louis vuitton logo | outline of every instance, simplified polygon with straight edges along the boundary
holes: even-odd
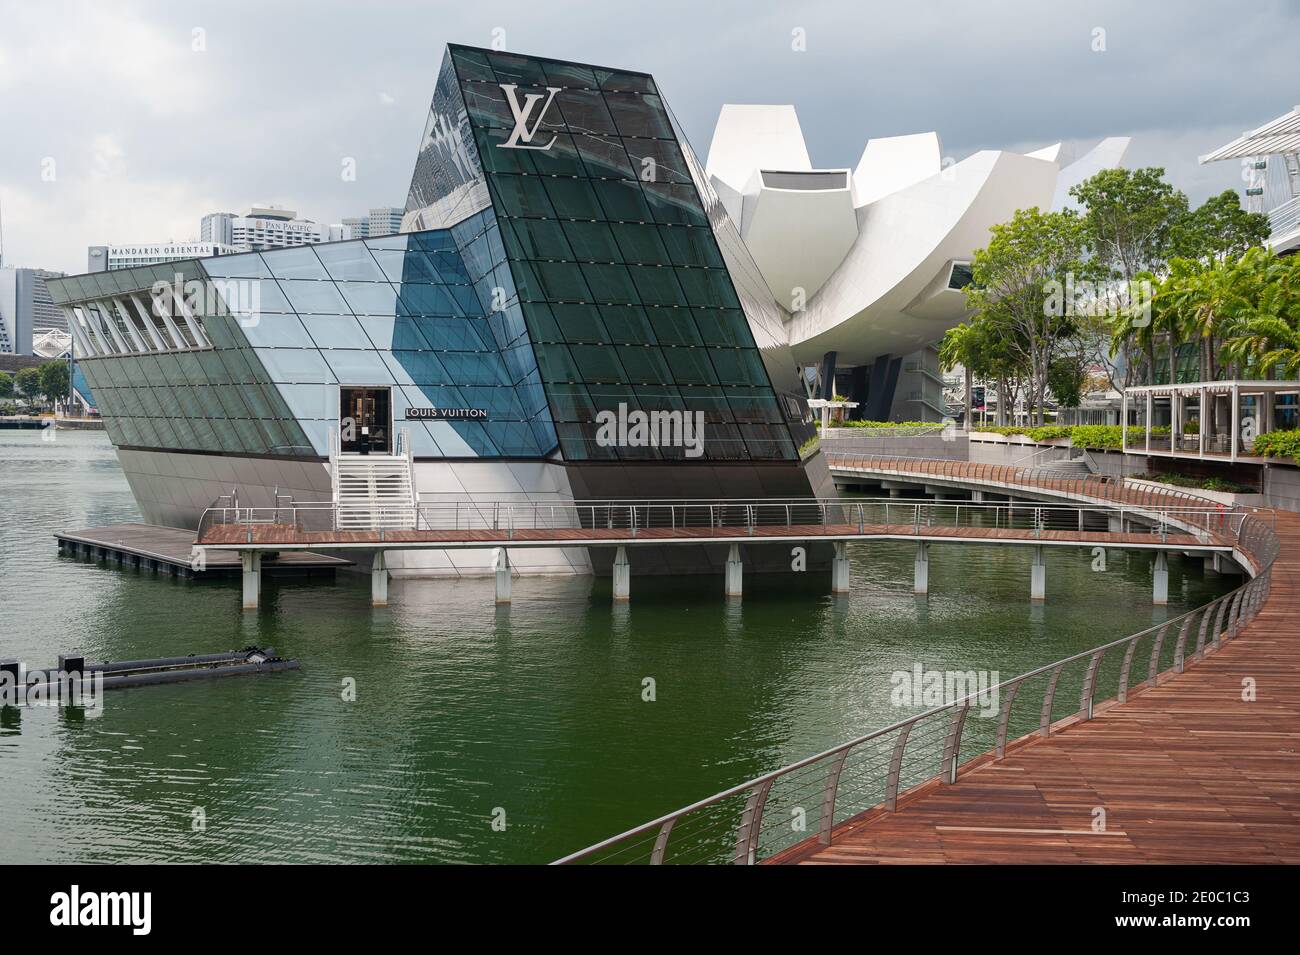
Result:
[[[526,93],[521,104],[517,94],[517,84],[498,84],[505,93],[514,121],[514,126],[508,139],[503,143],[497,144],[498,148],[509,148],[549,150],[556,138],[555,134],[543,145],[534,144],[533,140],[536,135],[550,105],[560,88],[548,87],[544,102],[537,112],[536,118],[532,119],[533,111],[544,97],[542,93]]]

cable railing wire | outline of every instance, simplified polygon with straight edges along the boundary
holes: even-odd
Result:
[[[1123,703],[1142,688],[1157,686],[1165,675],[1181,672],[1236,635],[1258,612],[1270,590],[1272,567],[1280,549],[1269,512],[1193,505],[1174,516],[1208,518],[1203,526],[1229,529],[1236,553],[1251,566],[1254,576],[1233,591],[1167,621],[1026,672],[991,689],[999,703],[995,727],[965,736],[971,712],[981,701],[979,692],[954,700],[766,774],[559,859],[556,864],[601,862],[603,854],[630,841],[642,847],[654,837],[648,863],[723,861],[748,864],[832,843],[836,825],[867,811],[895,812],[898,799],[920,783],[954,783],[962,766],[981,755],[999,759],[1025,738],[1053,735],[1065,719],[1094,719],[1099,703]],[[819,777],[823,783],[816,817],[807,806],[807,828],[797,831],[782,814],[763,815],[770,805],[790,809],[791,796],[780,787],[783,781],[810,780],[795,791],[816,803]],[[702,842],[712,850],[688,859],[672,851],[674,831],[693,820],[702,818],[710,835],[702,839],[696,829],[694,849]],[[1164,496],[1141,493],[1139,502],[1117,492],[1107,499],[1136,507],[1148,519],[1161,509]],[[849,763],[854,751],[873,743],[891,751],[888,763],[877,753],[856,765]],[[962,744],[991,735],[995,745],[982,748],[979,756],[963,758]],[[925,462],[956,476],[949,462]],[[1180,502],[1204,500],[1176,493],[1169,495]],[[721,811],[723,804],[743,801],[743,808]],[[883,793],[870,807],[860,804]],[[1079,484],[1093,495],[1096,487]],[[818,833],[807,834],[815,823]],[[820,778],[813,770],[826,769]]]

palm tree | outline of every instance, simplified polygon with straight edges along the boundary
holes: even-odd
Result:
[[[1176,259],[1171,265],[1170,277],[1169,304],[1183,316],[1188,333],[1200,341],[1200,377],[1204,382],[1218,378],[1215,343],[1223,336],[1224,328],[1235,319],[1251,311],[1260,291],[1262,274],[1270,254],[1261,249],[1252,249],[1239,259],[1219,259],[1203,262]]]
[[[1124,306],[1117,312],[1110,328],[1110,358],[1121,352],[1125,353],[1126,365],[1126,383],[1132,381],[1134,356],[1147,355],[1148,385],[1156,384],[1156,332],[1153,313],[1152,320],[1139,308]],[[1152,312],[1157,305],[1152,299]]]
[[[1256,265],[1257,297],[1248,310],[1223,323],[1224,355],[1240,367],[1254,362],[1265,375],[1278,367],[1286,377],[1300,376],[1300,260],[1295,257],[1279,258],[1271,255],[1266,258],[1259,256]]]

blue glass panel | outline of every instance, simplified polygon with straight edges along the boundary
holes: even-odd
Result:
[[[455,316],[467,314],[465,308],[456,300],[447,287],[438,285],[408,284],[401,287],[398,296],[402,309],[409,315],[434,315]]]
[[[337,286],[354,314],[367,316],[376,315],[392,316],[397,313],[398,308],[397,304],[398,296],[397,290],[387,282],[340,282]]]
[[[279,285],[295,311],[301,314],[347,314],[349,309],[333,282],[327,281],[283,280]]]
[[[385,277],[364,244],[359,241],[318,245],[315,250],[318,257],[332,278],[339,281],[353,280],[358,281],[384,281]]]
[[[295,418],[299,420],[309,419],[337,420],[339,412],[338,405],[338,388],[332,385],[302,384],[280,384],[278,389],[283,399]]]
[[[395,282],[437,282],[441,280],[431,261],[420,251],[381,250],[371,252],[388,280]]]
[[[436,354],[429,352],[395,351],[383,356],[394,379],[400,384],[452,386],[457,383],[455,378],[449,374]]]
[[[312,340],[303,327],[299,317],[292,314],[265,314],[258,316],[257,320],[241,326],[240,330],[248,342],[254,346],[312,347]]]
[[[242,254],[220,256],[202,260],[202,268],[210,276],[252,278],[271,278],[271,272],[257,252]]]
[[[326,382],[333,383],[337,380],[318,351],[313,348],[257,348],[257,354],[271,379],[276,382]]]
[[[326,360],[340,382],[361,385],[367,384],[378,385],[389,384],[393,382],[392,376],[380,355],[376,351],[335,349],[323,353]]]
[[[329,276],[310,245],[296,248],[277,249],[264,253],[264,260],[274,276],[283,279],[325,279]]]
[[[303,317],[303,322],[318,348],[373,349],[373,344],[361,327],[357,319],[350,315],[315,315]]]

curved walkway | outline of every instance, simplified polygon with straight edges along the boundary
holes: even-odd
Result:
[[[1004,759],[984,756],[963,765],[954,784],[926,783],[899,797],[895,812],[872,809],[835,827],[830,846],[804,843],[767,861],[811,863],[1201,863],[1300,862],[1300,588],[1300,513],[1277,512],[1275,530],[1281,546],[1268,596],[1255,619],[1198,665],[1155,686],[1131,692],[1125,704],[1098,704],[1092,721],[1064,720],[1049,737],[1031,735],[1008,745]],[[896,474],[998,482],[1070,494],[1084,492],[1080,482],[1035,478],[1032,472],[959,462],[920,462],[901,459],[854,459],[854,470],[891,470]],[[1111,481],[1111,500],[1162,504],[1160,492],[1134,491]]]

